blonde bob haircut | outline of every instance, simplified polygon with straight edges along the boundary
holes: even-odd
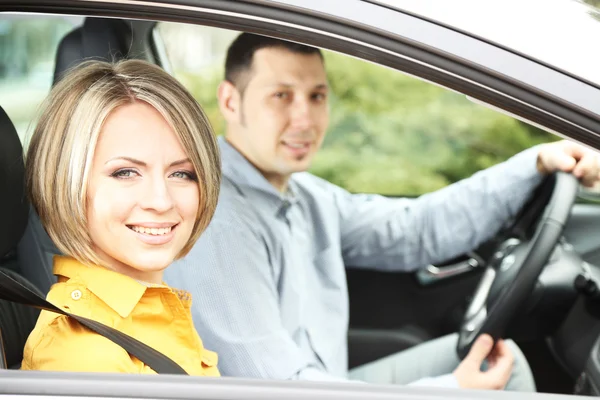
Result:
[[[214,213],[217,203],[221,179],[219,150],[210,124],[201,107],[184,87],[161,68],[141,60],[128,60],[115,63],[88,61],[68,72],[53,88],[43,104],[37,125],[31,137],[26,158],[26,181],[30,200],[50,237],[61,251],[87,265],[102,264],[94,249],[87,227],[87,196],[89,176],[96,145],[104,122],[112,111],[122,105],[138,101],[143,101],[155,108],[171,126],[191,161],[197,175],[200,197],[198,215],[190,238],[176,258],[185,256],[208,225]]]

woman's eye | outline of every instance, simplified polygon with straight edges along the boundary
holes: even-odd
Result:
[[[121,169],[112,173],[111,176],[116,178],[125,179],[134,177],[135,175],[139,175],[135,170],[129,169]]]
[[[181,179],[192,180],[196,180],[196,176],[194,173],[186,171],[175,171],[171,176],[175,178]]]

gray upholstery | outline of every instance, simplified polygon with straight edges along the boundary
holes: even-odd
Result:
[[[31,208],[29,215],[28,225],[22,238],[18,245],[17,250],[20,267],[20,273],[44,293],[48,292],[51,285],[57,280],[52,272],[53,256],[60,253],[45,231],[35,211]]]
[[[12,369],[19,368],[23,357],[23,351],[25,343],[37,320],[40,311],[36,308],[3,300],[0,300],[0,329],[3,347],[0,352],[4,351],[4,357],[7,367]],[[13,270],[0,267],[0,270],[15,280],[43,297],[43,294],[29,282]]]
[[[63,75],[67,71],[82,61],[91,59],[107,61],[117,61],[129,56],[129,51],[132,38],[132,31],[129,23],[119,19],[103,18],[86,18],[82,27],[76,28],[65,36],[60,42],[57,50],[54,77],[53,83],[56,83]]]
[[[116,61],[129,57],[129,45],[132,39],[132,31],[129,23],[119,19],[101,18],[86,18],[82,26],[76,28],[63,37],[57,49],[55,70],[53,84],[57,82],[68,70],[84,60],[95,59],[109,61]],[[21,274],[39,288],[43,293],[47,293],[50,287],[56,280],[52,272],[53,256],[60,253],[45,231],[35,211],[32,208],[29,212],[29,222],[17,251],[20,262]]]
[[[14,126],[5,111],[0,107],[0,260],[6,257],[9,252],[14,249],[26,226],[28,205],[25,192],[23,152],[19,137]]]
[[[20,269],[20,261],[15,255],[15,247],[21,238],[27,224],[28,201],[25,193],[23,153],[20,141],[14,126],[5,111],[0,106],[0,254],[0,270],[36,292],[36,289],[16,272]],[[35,324],[39,311],[30,307],[6,301],[0,299],[0,358],[10,367],[18,367],[21,361],[24,343]]]

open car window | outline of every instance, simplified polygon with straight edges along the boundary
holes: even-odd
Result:
[[[70,16],[4,14],[0,20],[0,104],[5,110],[15,125],[20,137],[23,142],[31,123],[40,104],[48,93],[52,84],[55,62],[56,50],[61,39],[71,30],[82,23],[84,17]]]
[[[394,196],[417,196],[441,188],[506,159],[530,146],[557,139],[554,135],[468,100],[465,96],[385,67],[330,51],[324,51],[326,67],[330,86],[331,120],[322,149],[316,155],[311,172],[352,192],[373,193]],[[188,88],[205,109],[217,133],[224,134],[225,124],[217,106],[216,93],[218,84],[223,77],[225,53],[228,45],[238,32],[208,27],[159,22],[155,29],[164,47],[169,67],[174,75]]]
[[[312,166],[311,172],[352,192],[375,193],[391,196],[417,196],[441,188],[506,159],[520,151],[537,144],[559,139],[554,135],[469,100],[464,95],[437,86],[401,72],[324,49],[325,60],[331,91],[331,121],[323,147]],[[82,23],[84,17],[10,15],[0,20],[0,105],[5,108],[18,130],[22,140],[26,139],[39,105],[51,87],[56,49],[61,38],[74,27]],[[162,65],[190,90],[206,112],[218,135],[225,132],[225,123],[218,108],[216,97],[217,85],[222,78],[226,47],[239,32],[203,26],[159,21],[146,40],[155,40],[154,46],[147,46],[148,52],[154,50]],[[81,385],[81,392],[86,394],[87,386]],[[367,280],[359,278],[362,289]],[[270,382],[258,382],[267,388]],[[147,396],[152,396],[151,388],[147,388]],[[365,297],[372,297],[372,293],[365,293]],[[135,56],[142,56],[136,49]]]

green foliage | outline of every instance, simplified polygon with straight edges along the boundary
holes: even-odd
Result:
[[[325,58],[331,90],[331,123],[323,147],[315,159],[311,172],[353,192],[367,192],[391,195],[419,195],[442,187],[504,160],[518,152],[533,145],[553,140],[552,135],[470,101],[465,96],[383,67],[335,53],[325,52]],[[180,73],[176,76],[188,87],[206,111],[218,134],[224,133],[224,122],[218,110],[215,94],[222,72],[217,70],[201,76]]]

